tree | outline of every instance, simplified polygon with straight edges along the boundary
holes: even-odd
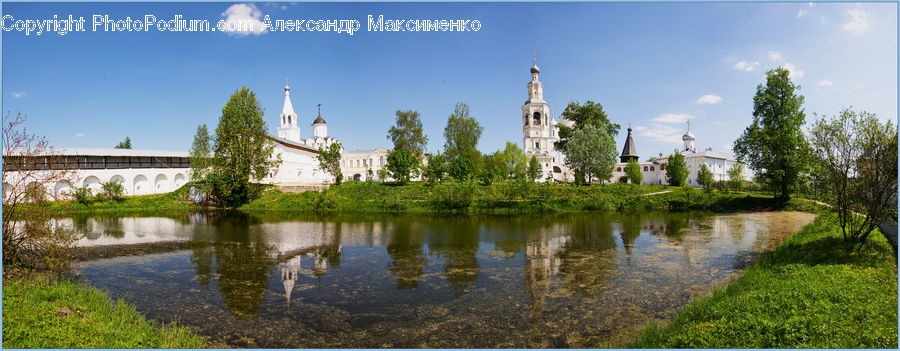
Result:
[[[213,163],[213,173],[215,178],[213,184],[213,195],[228,207],[237,207],[255,198],[258,193],[258,187],[253,187],[250,182],[262,180],[270,171],[280,163],[280,159],[273,158],[274,146],[268,139],[263,112],[253,92],[249,88],[243,87],[234,93],[224,107],[216,130]]]
[[[697,181],[703,188],[707,193],[713,192],[712,191],[715,183],[714,176],[712,172],[704,162],[701,167],[697,174]]]
[[[385,167],[389,176],[401,184],[409,182],[411,178],[417,176],[420,168],[421,163],[418,157],[412,151],[404,149],[395,149],[390,152],[387,157],[387,164]]]
[[[686,185],[686,180],[689,173],[683,155],[679,153],[674,154],[669,156],[666,165],[666,175],[667,183],[672,186],[682,186]]]
[[[496,153],[496,161],[498,164],[501,171],[502,179],[503,181],[514,180],[522,180],[525,178],[528,159],[526,157],[523,151],[519,148],[517,144],[511,142],[507,142],[503,151]]]
[[[448,171],[448,164],[445,156],[441,153],[433,153],[428,155],[427,162],[423,174],[426,179],[430,182],[442,182],[446,179]]]
[[[729,187],[735,190],[740,191],[744,186],[745,180],[743,163],[737,162],[728,170],[729,182]]]
[[[46,164],[63,163],[65,157],[58,154],[44,138],[29,133],[24,126],[27,118],[19,113],[12,119],[8,114],[3,117],[2,134],[3,155],[2,188],[2,240],[3,264],[17,264],[33,268],[63,271],[69,268],[71,249],[78,237],[52,225],[50,220],[53,215],[44,203],[47,199],[64,197],[71,194],[57,194],[52,191],[57,184],[73,184],[76,178],[73,172],[62,169],[45,168]]]
[[[404,111],[398,110],[396,113],[396,124],[389,129],[387,138],[393,142],[394,146],[394,150],[402,149],[412,152],[419,158],[423,156],[428,139],[424,134],[423,130],[423,126],[417,111],[408,110]]]
[[[119,201],[123,200],[124,192],[124,186],[119,182],[111,180],[101,184],[101,191],[96,195],[99,197],[106,200]]]
[[[484,185],[489,185],[495,182],[505,181],[507,177],[505,166],[501,160],[502,156],[500,151],[497,151],[492,154],[484,155],[482,160],[483,166],[481,171],[479,174],[479,178]]]
[[[565,109],[562,115],[565,119],[572,122],[572,127],[562,124],[556,125],[559,129],[558,133],[559,139],[554,145],[557,150],[564,150],[569,139],[573,136],[575,132],[588,126],[593,126],[597,128],[604,129],[613,138],[618,135],[620,125],[611,122],[603,109],[602,105],[589,100],[582,105],[578,102],[570,102]]]
[[[480,168],[481,154],[477,148],[483,129],[474,117],[469,116],[469,109],[467,105],[463,103],[458,103],[455,108],[454,113],[449,116],[444,132],[445,140],[445,151],[444,153],[450,162],[451,168],[450,175],[457,179],[464,180],[471,179]]]
[[[540,178],[542,170],[540,163],[535,156],[531,156],[528,163],[526,174],[529,181],[534,182]]]
[[[119,149],[132,149],[132,147],[131,140],[129,136],[125,136],[127,137],[121,142],[117,144],[114,148]]]
[[[606,129],[598,128],[592,125],[589,125],[574,132],[565,147],[566,164],[570,166],[584,176],[589,184],[595,177],[601,180],[608,179],[611,177],[617,154],[615,143],[612,137]]]
[[[776,191],[776,197],[780,199],[788,199],[801,175],[807,168],[808,143],[801,131],[805,121],[805,111],[801,108],[805,98],[796,92],[801,88],[790,81],[788,69],[778,68],[767,72],[765,85],[760,84],[754,97],[754,105],[753,120],[733,145],[738,160],[750,166],[765,183]]]
[[[210,171],[212,160],[211,139],[206,124],[202,124],[197,127],[189,157],[191,170],[191,181],[200,181],[206,179]]]
[[[640,166],[637,161],[632,159],[626,164],[625,171],[627,177],[632,184],[641,184],[643,177]]]
[[[858,113],[846,108],[836,116],[816,120],[810,132],[814,160],[823,174],[826,185],[823,190],[826,201],[832,205],[844,239],[848,242],[861,245],[880,223],[896,215],[897,191],[897,129],[892,122],[880,123],[874,114],[863,112]]]
[[[336,185],[340,185],[343,179],[343,175],[341,172],[342,146],[339,142],[335,142],[327,146],[319,148],[319,153],[316,157],[319,163],[319,169],[323,170],[334,177]]]

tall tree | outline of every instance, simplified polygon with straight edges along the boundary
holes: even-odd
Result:
[[[583,104],[576,102],[570,102],[565,109],[562,115],[565,119],[572,122],[572,127],[562,124],[557,125],[559,139],[554,145],[557,150],[563,151],[569,139],[573,136],[576,131],[588,126],[593,126],[597,128],[603,129],[613,138],[618,135],[620,125],[611,122],[608,117],[601,104],[589,100]]]
[[[131,140],[129,136],[125,136],[127,137],[113,148],[120,149],[132,149],[132,147]]]
[[[715,182],[713,173],[708,166],[704,163],[701,167],[697,174],[697,181],[703,188],[707,193],[712,192],[713,188]]]
[[[615,143],[612,137],[606,129],[596,127],[591,124],[575,131],[566,145],[564,153],[566,157],[566,163],[580,174],[583,174],[589,184],[596,178],[600,180],[610,179],[617,155]]]
[[[527,174],[527,178],[530,182],[534,182],[540,178],[542,170],[540,163],[535,156],[531,156],[530,160],[529,158],[526,174]]]
[[[744,168],[742,163],[736,162],[728,171],[729,181],[729,186],[733,189],[738,191],[742,189],[745,183]]]
[[[205,180],[210,171],[212,154],[211,139],[206,124],[202,124],[197,127],[189,157],[191,170],[191,180],[196,181]]]
[[[258,193],[258,188],[251,186],[250,182],[262,180],[281,160],[273,158],[274,146],[267,138],[265,121],[263,119],[263,111],[252,91],[248,88],[243,87],[232,94],[223,109],[215,134],[215,146],[213,162],[213,173],[215,177],[213,184],[214,195],[227,206],[236,207],[252,200]]]
[[[398,110],[396,113],[396,124],[389,129],[387,138],[393,142],[395,150],[401,149],[413,152],[415,156],[420,158],[423,156],[428,139],[423,130],[423,126],[417,111],[408,110],[404,111]]]
[[[428,155],[427,162],[423,172],[424,177],[431,183],[438,182],[442,182],[446,179],[448,171],[448,164],[445,156],[441,153],[433,153]]]
[[[641,184],[643,177],[640,166],[637,161],[632,159],[626,164],[625,171],[626,175],[629,180],[630,184]]]
[[[684,186],[689,172],[688,171],[685,160],[683,155],[679,153],[674,154],[669,156],[666,165],[666,177],[668,185],[675,186]]]
[[[469,115],[469,109],[467,105],[463,103],[458,103],[455,108],[454,113],[449,116],[444,132],[445,140],[445,155],[450,160],[451,168],[451,175],[458,179],[469,179],[480,169],[481,154],[477,148],[477,145],[483,132],[483,128],[474,117]]]
[[[855,244],[863,244],[871,232],[883,221],[895,216],[897,212],[897,129],[891,121],[881,124],[874,114],[846,109],[835,116],[816,120],[810,132],[815,161],[823,175],[825,185],[823,191],[826,200],[832,205],[845,240]]]
[[[319,163],[319,169],[320,169],[330,174],[334,177],[336,185],[341,185],[343,178],[341,171],[342,145],[337,142],[335,142],[327,146],[319,148],[319,153],[316,157]]]
[[[753,120],[734,144],[734,150],[739,161],[743,162],[750,166],[764,182],[775,190],[777,198],[788,199],[803,172],[807,170],[808,143],[803,134],[802,127],[805,122],[805,111],[801,108],[805,98],[797,92],[801,87],[792,83],[787,69],[779,68],[767,72],[765,85],[760,84],[753,99],[754,103]]]
[[[501,167],[502,171],[502,180],[522,180],[526,177],[527,164],[528,160],[523,151],[519,148],[517,144],[511,142],[507,142],[504,149],[500,152],[496,154],[496,160]]]

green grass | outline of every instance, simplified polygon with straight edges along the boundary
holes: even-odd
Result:
[[[774,250],[762,256],[738,278],[707,296],[699,298],[683,309],[670,324],[651,324],[641,331],[632,347],[641,348],[897,348],[898,301],[897,296],[897,268],[891,247],[882,235],[874,235],[861,250],[851,253],[846,250],[840,235],[840,229],[821,214],[814,222],[786,240]]]
[[[205,340],[184,327],[173,325],[161,326],[144,318],[131,306],[120,300],[113,303],[102,291],[69,281],[49,281],[45,279],[31,277],[18,280],[5,279],[3,283],[3,348],[205,348]]]
[[[90,212],[120,211],[125,210],[182,210],[195,209],[199,208],[186,200],[187,186],[180,188],[173,192],[160,194],[127,196],[120,201],[109,200],[95,201],[85,205],[72,200],[47,202],[48,210],[59,213]]]

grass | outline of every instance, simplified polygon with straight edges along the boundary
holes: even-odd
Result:
[[[773,251],[763,255],[738,278],[707,296],[699,298],[683,309],[670,324],[649,324],[638,335],[632,347],[639,348],[898,348],[898,334],[897,265],[890,246],[882,235],[873,235],[865,246],[855,253],[846,250],[838,227],[821,214],[815,221],[787,239]]]
[[[184,327],[176,325],[162,325],[146,319],[131,306],[120,300],[112,302],[104,292],[72,281],[47,279],[32,275],[19,279],[5,279],[3,283],[3,348],[205,348],[205,340]]]

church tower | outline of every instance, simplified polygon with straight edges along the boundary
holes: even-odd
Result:
[[[554,143],[558,138],[549,105],[543,100],[543,83],[539,81],[540,70],[535,61],[530,70],[532,80],[527,84],[528,92],[528,98],[522,107],[523,140],[526,157],[536,156],[541,163],[545,175],[553,159]]]
[[[690,130],[690,121],[687,121],[687,131],[685,135],[684,134],[682,138],[684,145],[684,150],[682,151],[689,152],[696,152],[694,145],[695,138],[693,133]]]
[[[620,162],[625,163],[633,160],[633,161],[637,162],[639,158],[637,154],[635,145],[632,136],[632,129],[630,126],[627,130],[628,134],[627,135],[626,141],[620,156]]]
[[[325,138],[328,136],[327,129],[327,125],[326,121],[322,118],[321,113],[321,104],[317,104],[318,110],[317,117],[312,124],[313,130],[313,138]]]
[[[297,116],[293,109],[290,97],[290,88],[287,84],[284,86],[285,96],[283,110],[280,116],[280,125],[278,129],[278,137],[281,138],[296,142],[300,142],[300,129],[297,123]]]

